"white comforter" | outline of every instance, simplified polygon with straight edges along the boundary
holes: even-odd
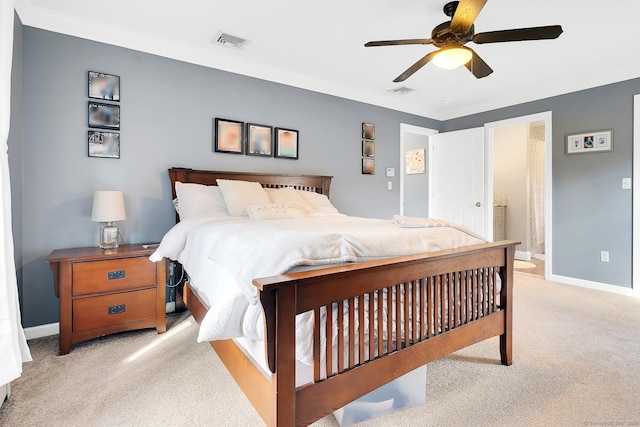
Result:
[[[253,340],[262,340],[264,325],[257,290],[252,284],[253,279],[281,274],[299,266],[318,266],[350,262],[357,262],[426,252],[484,243],[480,238],[467,230],[452,224],[445,226],[442,222],[430,223],[418,228],[404,228],[402,222],[341,216],[278,220],[250,220],[246,218],[204,219],[180,222],[167,233],[151,259],[156,261],[166,257],[179,261],[188,273],[192,284],[211,307],[201,324],[198,341],[209,341],[243,336]],[[310,315],[300,315],[297,320],[298,359],[311,361],[307,345],[303,344],[304,338],[310,336],[313,319]]]

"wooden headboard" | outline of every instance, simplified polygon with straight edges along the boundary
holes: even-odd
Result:
[[[194,183],[208,185],[217,185],[216,179],[237,180],[259,182],[264,188],[272,188],[293,187],[298,190],[313,191],[325,195],[329,198],[330,187],[332,176],[283,174],[267,173],[237,172],[198,170],[183,168],[170,168],[168,171],[171,182],[172,195],[172,199],[176,199],[175,182],[178,181],[184,183]]]

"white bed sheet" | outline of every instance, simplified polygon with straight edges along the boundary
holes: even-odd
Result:
[[[264,328],[262,308],[257,297],[257,291],[251,283],[253,278],[277,275],[302,266],[324,266],[347,262],[355,262],[428,252],[484,243],[485,242],[462,227],[437,225],[418,228],[402,228],[390,221],[334,215],[327,217],[279,220],[250,220],[245,218],[231,217],[223,219],[205,218],[181,222],[170,230],[151,259],[156,260],[166,257],[179,261],[189,274],[192,285],[210,308],[201,325],[198,338],[199,342],[212,340],[244,337],[254,341],[261,341]],[[296,335],[296,358],[307,364],[312,364],[311,343],[313,322],[312,314],[298,315]]]

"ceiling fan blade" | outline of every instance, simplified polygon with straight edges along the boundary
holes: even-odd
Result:
[[[432,58],[440,51],[438,50],[430,53],[426,55],[414,64],[399,76],[392,81],[396,83],[401,82],[405,80],[425,65],[432,60]]]
[[[489,65],[478,55],[472,49],[464,47],[472,52],[472,59],[465,65],[474,76],[479,79],[489,75],[494,72]]]
[[[502,42],[522,41],[531,40],[554,39],[560,36],[563,31],[560,25],[549,26],[505,30],[479,33],[474,36],[473,43],[480,44]]]
[[[370,41],[363,46],[367,47],[387,46],[396,45],[423,45],[432,44],[432,39],[407,39],[405,40],[399,40],[377,41]]]
[[[488,0],[460,0],[455,13],[451,21],[450,30],[455,34],[466,34],[471,27],[487,1]]]

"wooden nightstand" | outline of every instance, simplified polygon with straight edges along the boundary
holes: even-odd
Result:
[[[155,248],[144,248],[140,245],[123,245],[116,249],[103,250],[97,247],[54,250],[46,260],[50,264],[54,277],[54,291],[59,300],[60,322],[59,354],[63,355],[69,353],[72,345],[86,340],[113,333],[138,329],[155,327],[158,333],[166,332],[165,307],[167,264],[166,259],[155,264],[147,259],[154,252]]]

